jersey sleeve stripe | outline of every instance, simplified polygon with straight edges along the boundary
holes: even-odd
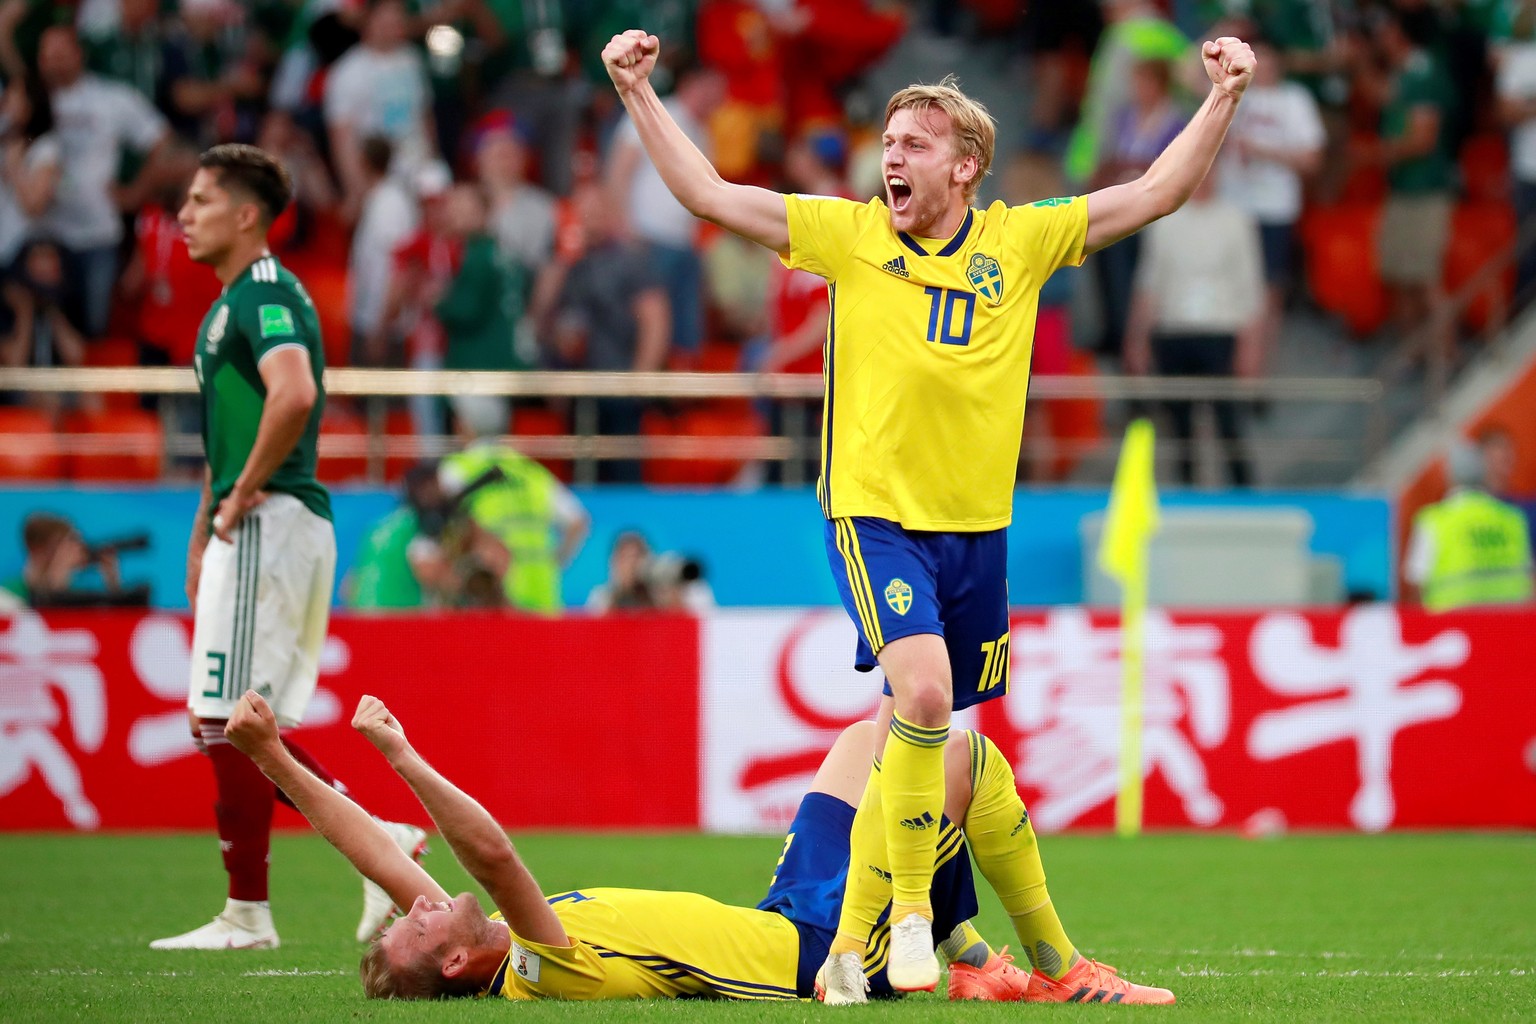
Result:
[[[269,357],[274,353],[281,350],[291,348],[296,348],[304,351],[307,356],[310,348],[302,342],[298,341],[288,341],[272,346],[257,359],[258,368]]]
[[[826,339],[824,349],[824,412],[822,430],[822,448],[821,471],[818,481],[818,496],[821,502],[824,516],[831,519],[832,497],[831,488],[835,406],[834,402],[835,364],[836,284],[829,282],[828,291],[829,308]]]

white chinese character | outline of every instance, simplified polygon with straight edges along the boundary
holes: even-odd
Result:
[[[128,735],[128,751],[136,764],[153,767],[197,752],[190,734],[185,707],[189,686],[191,640],[186,622],[174,616],[149,615],[137,625],[130,642],[130,658],[134,671],[147,690],[164,700],[179,702],[179,709],[148,715],[134,722]],[[318,687],[307,709],[304,726],[319,727],[332,724],[341,718],[340,701],[332,691]],[[334,637],[327,637],[322,648],[319,668],[322,675],[345,671],[350,662],[350,652],[345,643]]]
[[[1412,725],[1451,717],[1461,708],[1461,690],[1443,679],[1430,679],[1411,686],[1401,686],[1430,669],[1451,669],[1464,663],[1471,647],[1464,632],[1446,629],[1421,646],[1404,644],[1399,617],[1390,605],[1368,605],[1351,610],[1341,622],[1337,649],[1316,644],[1308,621],[1289,612],[1272,614],[1260,621],[1250,638],[1250,657],[1256,675],[1270,690],[1284,695],[1319,699],[1257,716],[1248,735],[1248,751],[1255,760],[1273,760],[1350,738],[1356,742],[1360,785],[1350,805],[1351,820],[1362,830],[1379,831],[1390,825],[1396,812],[1390,778],[1392,745],[1397,732]],[[1321,697],[1343,690],[1342,696]]]
[[[106,695],[102,674],[93,662],[98,653],[97,639],[89,631],[76,629],[51,632],[40,617],[24,611],[11,620],[10,629],[0,636],[0,798],[16,790],[36,768],[76,829],[95,829],[100,823],[98,811],[85,794],[79,769],[54,733],[60,723],[61,709],[52,690],[63,695],[75,748],[88,755],[100,749],[106,732]]]
[[[1043,626],[1016,628],[1013,635],[1013,688],[1007,700],[1008,714],[1025,737],[1018,759],[1022,780],[1041,791],[1030,812],[1037,826],[1046,831],[1063,828],[1117,794],[1120,750],[1121,634],[1118,625],[1095,629],[1083,609],[1066,608],[1050,611]],[[1166,614],[1153,610],[1146,615],[1142,747],[1144,777],[1158,769],[1182,802],[1187,817],[1197,825],[1212,825],[1220,819],[1224,804],[1209,788],[1207,772],[1197,748],[1211,749],[1226,739],[1230,717],[1230,688],[1226,667],[1220,657],[1222,634],[1210,625],[1175,625]]]

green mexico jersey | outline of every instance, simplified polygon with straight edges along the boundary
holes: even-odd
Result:
[[[203,440],[211,475],[214,506],[231,492],[254,446],[267,392],[257,367],[269,353],[290,346],[302,346],[308,353],[319,395],[300,440],[265,485],[264,490],[292,494],[319,516],[332,519],[329,494],[316,478],[317,443],[324,402],[322,379],[324,357],[317,314],[313,302],[297,278],[269,255],[257,260],[230,284],[205,316],[198,336],[194,365],[203,400]]]

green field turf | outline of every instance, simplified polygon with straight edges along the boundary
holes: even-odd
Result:
[[[1259,842],[1224,836],[1159,835],[1130,842],[1095,836],[1046,837],[1044,844],[1053,896],[1075,942],[1129,976],[1175,989],[1181,1004],[1175,1008],[1028,1005],[952,1006],[928,996],[846,1010],[811,1004],[654,1003],[650,1004],[380,1004],[363,1000],[355,975],[360,948],[350,939],[360,905],[359,885],[342,860],[311,833],[290,833],[274,841],[272,890],[283,948],[261,953],[154,953],[145,947],[151,939],[190,928],[216,912],[222,901],[222,877],[212,836],[0,836],[0,1021],[256,1021],[272,1024],[311,1021],[800,1021],[832,1017],[865,1020],[1163,1019],[1193,1021],[1451,1021],[1536,1020],[1536,837],[1526,835],[1291,836]],[[548,892],[598,884],[696,889],[725,900],[752,903],[766,884],[779,848],[777,841],[691,836],[526,836],[519,845]],[[427,864],[451,892],[468,885],[439,840]],[[981,929],[1000,944],[1012,937],[990,894],[983,893]]]

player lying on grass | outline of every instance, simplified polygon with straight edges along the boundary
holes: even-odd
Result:
[[[836,927],[848,855],[848,829],[865,780],[869,734],[856,727],[838,740],[803,801],[763,909],[735,908],[694,893],[592,887],[544,897],[505,833],[484,808],[433,769],[412,747],[399,723],[379,699],[363,696],[352,721],[417,795],[459,860],[490,896],[499,912],[488,917],[472,893],[451,898],[364,810],[305,770],[283,746],[270,708],[258,694],[247,692],[228,722],[227,737],[288,794],[322,836],[408,910],[364,955],[360,973],[369,997],[420,998],[472,995],[583,1000],[701,996],[746,999],[808,998]],[[952,956],[952,997],[995,1000],[1173,1002],[1166,990],[1130,985],[1103,966],[1070,952],[1071,966],[1059,980],[1039,970],[1028,975],[988,948],[967,922],[977,912],[965,837],[949,819],[943,823],[932,901]],[[980,842],[978,860],[991,883],[1045,887],[1032,832],[1005,759],[985,738],[970,733],[946,760],[953,766],[950,817],[969,826]],[[890,934],[882,925],[872,938],[867,969],[874,992],[891,992],[881,962]]]

